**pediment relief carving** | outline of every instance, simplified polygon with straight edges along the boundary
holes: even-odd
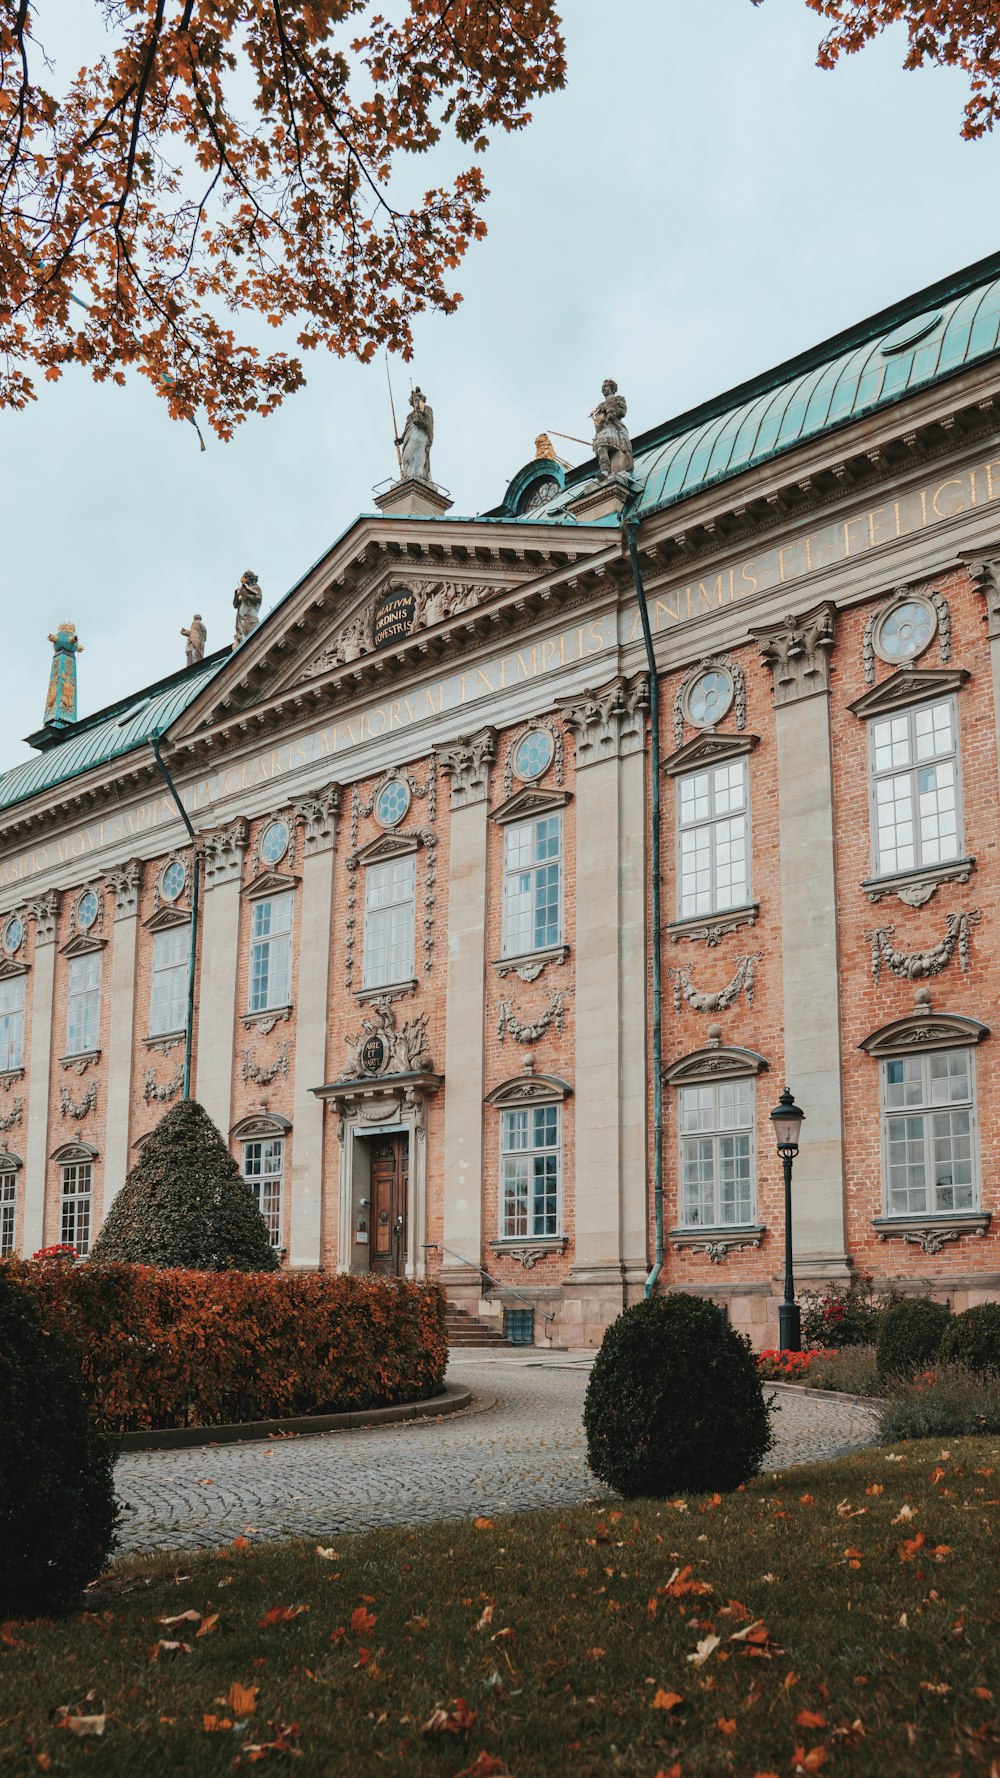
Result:
[[[8,958],[0,962],[0,980],[26,975],[28,966],[23,962]]]
[[[848,708],[861,720],[892,713],[904,708],[958,691],[970,677],[967,669],[923,669],[912,667],[902,667],[885,680],[849,704]]]
[[[892,1021],[876,1030],[857,1046],[875,1058],[903,1055],[920,1050],[975,1046],[990,1034],[990,1028],[977,1019],[964,1015],[931,1012],[929,1004],[925,1004],[909,1015]]]
[[[676,1086],[701,1081],[755,1076],[769,1067],[766,1058],[750,1049],[735,1046],[723,1047],[716,1042],[688,1054],[664,1069],[662,1077],[665,1083]]]
[[[404,570],[381,571],[359,605],[296,670],[292,683],[305,683],[430,628],[477,607],[496,594],[509,591],[511,585],[437,577],[432,580]]]
[[[661,768],[668,776],[675,777],[686,772],[748,754],[759,744],[759,737],[751,734],[711,733],[704,732],[688,742],[661,761]]]
[[[243,888],[241,893],[247,900],[258,900],[295,890],[298,880],[290,873],[277,870],[268,870],[261,874]]]
[[[151,932],[156,932],[179,925],[186,925],[190,923],[191,917],[190,907],[179,907],[163,904],[156,912],[143,922],[144,929]]]
[[[381,836],[361,847],[352,857],[352,867],[362,866],[396,858],[418,850],[423,841],[425,830],[411,829],[404,832]],[[431,834],[432,844],[437,837]]]
[[[532,1068],[526,1067],[524,1072],[503,1082],[486,1095],[485,1104],[500,1108],[520,1107],[524,1105],[561,1102],[572,1095],[573,1089],[569,1083],[557,1076],[536,1073]]]
[[[89,1143],[76,1141],[64,1143],[55,1149],[50,1156],[50,1160],[61,1165],[90,1162],[98,1158],[99,1150]]]
[[[503,824],[563,809],[570,799],[570,793],[563,791],[547,790],[526,786],[502,802],[492,813],[493,821]]]
[[[71,958],[99,951],[105,947],[107,940],[101,937],[80,934],[72,938],[64,945],[60,947],[60,955]]]
[[[13,1152],[6,1149],[0,1152],[0,1175],[13,1173],[22,1169],[23,1161],[21,1157]]]
[[[292,1128],[291,1120],[279,1114],[263,1112],[249,1115],[239,1120],[231,1127],[230,1138],[238,1140],[250,1140],[258,1138],[271,1138],[285,1136]]]

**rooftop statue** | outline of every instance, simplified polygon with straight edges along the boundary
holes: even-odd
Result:
[[[181,628],[180,634],[188,640],[185,652],[187,666],[191,666],[203,660],[207,638],[207,631],[200,615],[196,613],[193,618],[189,629]]]
[[[256,574],[248,570],[243,575],[240,583],[233,595],[233,604],[237,614],[233,647],[239,646],[258,626],[263,594]]]
[[[402,480],[413,479],[432,483],[430,464],[430,447],[434,438],[433,413],[419,385],[410,394],[410,412],[407,417],[401,437],[395,441],[400,450],[400,469]]]
[[[535,460],[558,461],[548,433],[542,432],[535,438]]]
[[[608,379],[602,384],[603,401],[592,411],[591,417],[595,423],[594,451],[601,476],[607,480],[632,473],[633,468],[633,452],[628,432],[624,424],[627,407],[626,399],[618,394],[618,385],[614,380]]]
[[[56,632],[47,638],[55,646],[45,707],[45,725],[53,727],[69,726],[77,721],[77,685],[76,654],[83,651],[72,622],[64,622],[59,625]]]

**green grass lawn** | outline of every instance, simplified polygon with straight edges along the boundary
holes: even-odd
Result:
[[[997,1589],[1000,1440],[971,1438],[879,1449],[756,1483],[736,1495],[546,1513],[341,1538],[324,1550],[303,1542],[231,1547],[215,1555],[130,1561],[112,1569],[82,1616],[5,1627],[0,1631],[0,1766],[5,1773],[218,1774],[271,1762],[303,1774],[475,1775],[710,1778],[822,1773],[822,1778],[943,1778],[1000,1773],[1000,1596]]]

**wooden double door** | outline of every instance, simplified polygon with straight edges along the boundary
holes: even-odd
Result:
[[[408,1137],[405,1133],[372,1139],[370,1163],[370,1188],[372,1219],[370,1255],[370,1271],[384,1275],[402,1276],[405,1271],[407,1249]]]

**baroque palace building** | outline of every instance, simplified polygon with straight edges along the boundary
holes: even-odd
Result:
[[[196,944],[191,1088],[227,1137],[289,1267],[440,1276],[452,1301],[487,1315],[533,1305],[535,1340],[588,1345],[643,1286],[654,1257],[650,823],[653,772],[661,789],[665,1257],[659,1286],[711,1294],[759,1344],[775,1344],[783,1242],[782,1186],[768,1115],[786,1081],[806,1113],[794,1178],[797,1279],[810,1287],[869,1271],[964,1304],[1000,1296],[1000,822],[1000,254],[957,274],[730,392],[628,442],[622,397],[605,384],[593,460],[567,473],[545,440],[491,511],[457,519],[429,473],[430,412],[416,391],[403,472],[259,624],[256,578],[243,577],[235,646],[206,657],[195,630],[189,666],[94,715],[75,721],[73,626],[59,631],[48,718],[30,759],[0,778],[0,1246],[25,1253],[64,1239],[85,1252],[146,1135],[184,1088],[189,950]],[[648,602],[659,688],[660,748],[654,758],[637,573]],[[196,837],[193,846],[163,775],[173,779]]]

